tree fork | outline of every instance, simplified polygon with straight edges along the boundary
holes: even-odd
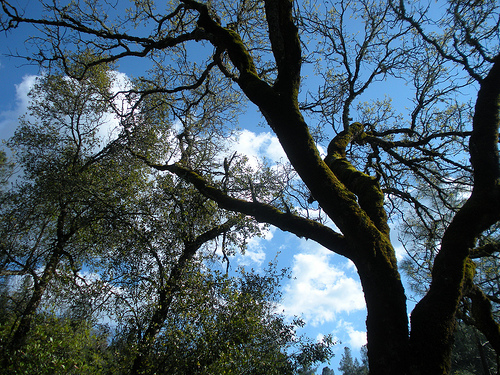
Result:
[[[340,132],[329,144],[326,157],[325,162],[344,185],[357,196],[359,204],[381,232],[389,236],[390,229],[387,223],[388,218],[384,206],[384,195],[378,182],[377,179],[357,170],[346,158],[346,149],[349,144],[354,141],[361,141],[365,137],[364,128],[362,124],[356,122],[350,125],[347,130]]]
[[[222,38],[215,41],[223,44],[217,46],[228,50],[231,59],[240,72],[237,82],[252,102],[257,105],[276,134],[288,158],[311,192],[326,213],[338,226],[348,241],[353,243],[342,254],[355,261],[361,277],[368,309],[367,325],[370,330],[374,329],[375,333],[369,335],[369,360],[375,374],[402,374],[407,357],[408,347],[408,330],[406,306],[406,299],[397,268],[394,251],[387,237],[387,229],[381,232],[368,215],[359,205],[356,195],[341,182],[321,158],[307,125],[298,107],[297,94],[300,71],[300,42],[297,33],[291,32],[289,27],[292,22],[290,1],[285,0],[273,5],[269,3],[265,12],[275,12],[279,14],[267,14],[271,42],[274,55],[278,63],[278,76],[280,80],[272,88],[257,76],[252,68],[251,57],[239,39]],[[383,219],[377,222],[382,229],[382,222],[387,221]],[[383,344],[388,341],[394,344]],[[283,14],[288,11],[288,17]],[[220,31],[219,26],[214,29]],[[231,43],[225,46],[225,42]]]

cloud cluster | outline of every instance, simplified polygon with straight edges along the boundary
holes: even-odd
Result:
[[[292,270],[292,279],[284,290],[284,299],[282,307],[287,315],[294,316],[302,316],[305,320],[313,325],[317,325],[336,320],[339,313],[348,313],[364,309],[365,303],[360,282],[349,276],[341,266],[333,264],[334,256],[327,250],[318,245],[311,244],[310,249],[294,255]]]
[[[37,76],[33,75],[25,75],[23,78],[21,83],[15,86],[16,94],[12,109],[0,113],[0,139],[7,139],[13,136],[19,122],[18,120],[20,116],[26,113],[29,103],[28,94],[36,82]]]
[[[264,261],[266,257],[266,245],[263,243],[266,239],[259,237],[252,237],[248,242],[247,247],[244,254],[239,254],[237,257],[237,263],[242,266],[261,266]]]
[[[234,144],[231,148],[235,150],[240,154],[245,155],[249,158],[249,163],[254,169],[258,169],[259,162],[265,158],[276,162],[282,159],[286,159],[286,155],[283,150],[276,136],[268,132],[256,133],[244,128],[238,135],[234,142]]]
[[[339,332],[343,335],[347,335],[348,339],[348,342],[344,342],[344,344],[348,344],[351,348],[358,349],[367,343],[367,336],[366,331],[361,331],[354,329],[353,324],[344,320],[340,320],[337,325],[335,332]]]

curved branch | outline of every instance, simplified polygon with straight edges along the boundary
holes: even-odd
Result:
[[[187,8],[195,10],[200,14],[197,22],[199,30],[204,33],[199,37],[209,41],[216,47],[218,51],[227,51],[228,56],[232,63],[239,72],[239,76],[234,79],[252,102],[256,103],[269,102],[269,96],[276,97],[274,90],[264,81],[259,77],[252,57],[238,33],[230,28],[224,28],[216,18],[211,16],[207,5],[198,2],[194,0],[182,0]]]
[[[193,254],[204,244],[227,232],[234,226],[238,223],[241,218],[237,217],[229,219],[225,222],[197,236],[195,239],[191,240],[184,241],[185,250],[179,261],[180,264],[183,260],[183,258],[189,258]]]
[[[259,222],[271,224],[284,231],[290,232],[300,237],[308,238],[317,242],[326,248],[338,254],[349,257],[349,253],[347,249],[347,244],[343,235],[324,225],[313,220],[307,219],[287,212],[283,212],[271,205],[259,202],[251,202],[236,198],[231,197],[221,190],[211,185],[201,176],[195,172],[178,164],[160,165],[149,162],[146,158],[136,155],[143,160],[151,167],[160,171],[167,171],[176,175],[184,180],[193,184],[201,194],[217,203],[222,208],[230,211],[237,212],[253,217]]]
[[[30,18],[22,16],[16,8],[6,1],[2,0],[1,3],[4,14],[7,15],[7,21],[1,20],[0,29],[4,31],[14,29],[21,23],[74,31],[79,34],[79,38],[83,42],[83,36],[106,41],[114,44],[98,46],[102,55],[94,60],[85,62],[83,72],[77,73],[68,70],[63,52],[57,44],[52,47],[58,50],[55,56],[48,57],[41,50],[35,58],[31,57],[28,59],[40,63],[62,59],[68,75],[78,78],[82,78],[89,68],[102,64],[113,63],[125,57],[144,57],[154,51],[173,47],[188,41],[206,39],[206,35],[202,29],[196,27],[193,31],[183,33],[174,37],[168,36],[159,38],[136,36],[114,30],[100,22],[98,26],[92,27],[71,16],[64,8],[53,7],[52,9],[56,15],[54,19],[44,18]],[[93,40],[90,44],[97,45]],[[59,36],[55,38],[61,41]]]
[[[387,236],[390,230],[387,221],[387,214],[384,208],[384,196],[377,179],[357,170],[346,158],[346,147],[353,141],[360,140],[365,136],[363,124],[358,123],[354,123],[349,126],[347,130],[340,132],[330,143],[328,147],[328,153],[325,159],[325,163],[329,166],[332,171],[346,187],[358,197],[358,203],[379,230]]]

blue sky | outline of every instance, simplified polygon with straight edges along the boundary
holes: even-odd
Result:
[[[331,334],[343,343],[335,348],[336,357],[332,361],[330,367],[336,371],[344,346],[350,346],[353,350],[353,354],[357,356],[361,345],[366,343],[365,323],[366,315],[365,305],[360,283],[353,265],[350,261],[326,250],[314,242],[298,238],[272,227],[265,237],[251,239],[246,254],[236,256],[232,265],[240,264],[258,269],[264,267],[279,253],[279,267],[289,267],[293,277],[283,285],[283,299],[280,310],[290,317],[301,316],[307,324],[302,332],[313,338]],[[30,33],[29,28],[21,28],[13,33],[0,35],[0,139],[6,139],[12,136],[17,124],[17,118],[26,111],[28,92],[39,72],[37,66],[28,66],[22,59],[10,58],[5,55],[18,49],[21,54],[24,49],[24,42]],[[239,124],[243,129],[236,146],[238,151],[254,158],[267,158],[271,160],[278,160],[285,157],[277,139],[268,128],[256,125],[263,120],[254,107],[249,106],[247,120]],[[117,70],[133,75],[133,71],[124,71],[134,64],[126,64]],[[403,256],[402,247],[397,248],[399,257]]]

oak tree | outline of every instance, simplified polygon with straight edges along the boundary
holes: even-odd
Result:
[[[15,157],[20,169],[20,174],[10,190],[3,193],[1,211],[1,277],[7,285],[11,279],[23,278],[31,285],[16,307],[18,313],[8,342],[3,349],[15,352],[23,347],[37,311],[48,291],[57,279],[72,275],[77,278],[84,262],[112,243],[112,238],[107,236],[107,232],[132,203],[133,197],[140,185],[144,186],[146,182],[143,165],[130,157],[130,162],[118,164],[120,157],[113,149],[113,142],[103,145],[99,132],[112,115],[109,105],[113,77],[106,66],[100,66],[78,81],[59,75],[47,75],[40,77],[31,92],[30,113],[20,120],[20,124],[9,144],[15,151]]]
[[[343,1],[321,4],[284,0],[210,1],[182,0],[168,3],[136,2],[122,15],[106,2],[43,3],[45,18],[30,14],[29,10],[2,0],[2,28],[10,32],[26,23],[37,26],[39,33],[31,39],[36,50],[29,57],[49,68],[55,61],[64,66],[80,66],[66,71],[77,79],[99,64],[137,58],[144,63],[145,73],[137,77],[139,83],[127,93],[135,104],[127,117],[130,128],[141,128],[141,103],[149,100],[162,106],[147,106],[158,121],[206,122],[205,131],[220,135],[232,129],[243,97],[257,107],[279,140],[293,170],[277,193],[266,189],[266,175],[244,175],[233,168],[231,155],[213,155],[212,163],[192,164],[197,137],[191,138],[189,132],[178,134],[183,143],[181,157],[167,160],[132,150],[136,156],[155,170],[178,176],[224,210],[240,213],[313,241],[351,260],[357,268],[366,300],[369,368],[371,374],[439,374],[448,372],[456,318],[463,295],[472,291],[479,328],[489,334],[491,343],[500,338],[500,329],[491,312],[490,298],[472,283],[479,238],[500,220],[500,199],[498,142],[500,83],[498,2],[488,0],[469,2],[455,0],[413,5],[400,1]],[[434,217],[418,190],[423,187],[433,190],[441,205],[453,207],[447,192],[456,188],[467,192],[468,197],[457,206],[438,240],[428,290],[412,311],[409,323],[405,296],[390,230],[390,220],[408,217],[400,214],[408,207],[423,225],[431,228]],[[387,83],[385,91],[390,96],[396,87],[411,87],[412,109],[400,115],[381,94],[371,105],[362,104],[361,97],[383,80]],[[302,77],[302,69],[321,59],[326,62],[315,66],[322,79],[315,89],[307,85],[316,83]],[[467,89],[474,93],[473,103],[461,102],[460,92]],[[87,49],[97,58],[89,62],[77,58]],[[311,216],[312,209],[320,209],[322,218]]]

